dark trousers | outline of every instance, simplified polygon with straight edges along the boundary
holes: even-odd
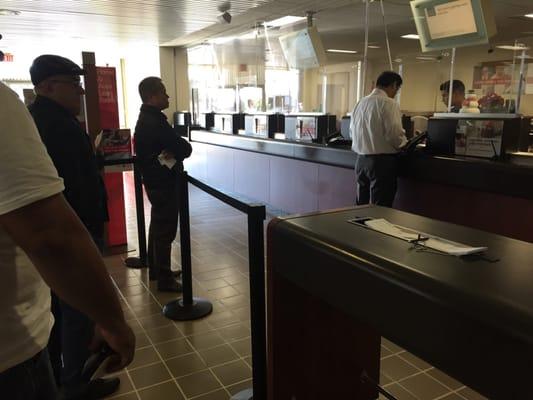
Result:
[[[54,375],[58,386],[62,386],[65,393],[76,392],[79,387],[84,383],[81,378],[81,374],[84,365],[90,354],[89,346],[94,334],[94,323],[86,315],[75,309],[60,299],[52,292],[51,310],[55,320],[50,337],[48,348]],[[101,253],[103,250],[104,241],[103,238],[103,224],[98,224],[98,227],[86,226]]]
[[[356,204],[361,205],[370,203],[381,206],[392,207],[397,188],[397,176],[398,164],[397,155],[382,154],[378,155],[362,155],[358,154],[356,159],[355,170],[357,185],[357,193]]]
[[[177,233],[178,219],[179,211],[178,196],[176,184],[173,184],[166,187],[150,187],[146,186],[146,190],[151,206],[151,219],[149,228],[148,245],[148,264],[151,273],[153,273],[160,279],[165,279],[171,277],[171,247]]]
[[[56,384],[53,375],[49,357],[47,349],[45,349],[33,357],[1,373],[0,374],[0,398],[12,400],[57,400],[58,396]]]

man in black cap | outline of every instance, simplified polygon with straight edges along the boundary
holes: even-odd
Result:
[[[29,109],[48,152],[65,186],[64,196],[87,229],[96,245],[102,250],[104,223],[107,218],[105,187],[98,168],[94,151],[89,137],[80,124],[76,117],[80,112],[81,104],[81,96],[85,93],[80,82],[80,76],[86,73],[71,60],[55,55],[43,55],[36,58],[30,68],[31,79],[35,87],[36,99]],[[52,332],[49,347],[54,372],[61,387],[65,399],[98,399],[115,392],[120,384],[118,378],[106,380],[100,379],[84,383],[80,374],[89,355],[89,347],[94,331],[94,324],[88,317],[68,305],[52,293],[52,310],[56,322]]]
[[[149,200],[151,204],[151,218],[149,230],[148,257],[149,274],[151,280],[157,279],[157,290],[175,292],[180,291],[181,287],[176,281],[171,270],[171,246],[177,232],[178,214],[177,171],[183,170],[183,160],[191,155],[192,149],[191,145],[184,139],[178,136],[171,127],[162,111],[169,106],[169,97],[160,78],[156,77],[149,77],[142,80],[139,85],[139,93],[143,102],[135,129],[135,145],[137,158]]]

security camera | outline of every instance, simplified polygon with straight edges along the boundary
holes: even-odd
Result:
[[[230,13],[226,11],[219,16],[218,16],[217,20],[221,23],[225,23],[230,24],[232,19],[232,17]]]

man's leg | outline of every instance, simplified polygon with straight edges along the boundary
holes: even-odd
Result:
[[[26,361],[0,373],[0,397],[12,400],[57,400],[58,396],[57,389],[47,349],[44,349],[35,356]]]
[[[379,206],[392,207],[397,188],[397,159],[395,155],[380,155],[375,157],[374,168],[374,174],[370,189],[371,193],[371,203]]]
[[[356,197],[356,205],[362,205],[370,203],[370,181],[368,177],[366,169],[366,165],[367,161],[365,155],[357,155],[355,167],[356,182],[357,186]]]
[[[158,289],[164,291],[179,291],[180,287],[176,281],[171,270],[171,247],[177,233],[178,211],[178,202],[176,188],[174,186],[161,189],[147,189],[148,196],[152,205],[151,222],[154,259],[158,277]]]

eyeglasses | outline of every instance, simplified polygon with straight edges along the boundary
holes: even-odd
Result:
[[[62,83],[69,85],[70,85],[76,88],[80,87],[83,88],[82,82],[77,80],[72,80],[64,79],[66,80],[58,79],[50,79],[49,82]]]

